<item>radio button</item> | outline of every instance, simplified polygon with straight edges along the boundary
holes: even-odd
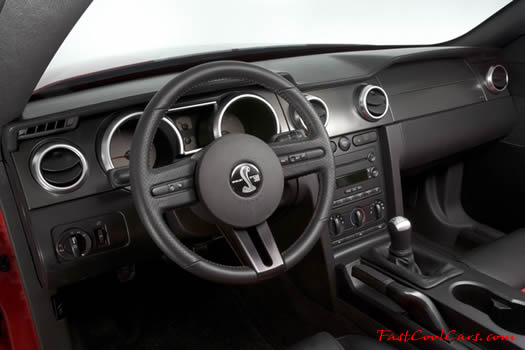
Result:
[[[343,204],[343,199],[340,199],[333,201],[333,205],[336,206]]]
[[[350,149],[351,143],[349,139],[346,137],[344,136],[339,139],[339,148],[344,151],[348,151]]]
[[[359,146],[363,144],[363,140],[362,135],[358,135],[353,137],[353,143],[355,146]]]
[[[373,177],[374,178],[379,176],[379,171],[378,169],[374,167],[371,167],[367,169],[369,174],[369,176]]]
[[[332,151],[334,154],[337,150],[337,144],[333,141],[330,142]]]

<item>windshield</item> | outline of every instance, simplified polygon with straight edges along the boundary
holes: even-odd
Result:
[[[175,0],[94,0],[67,37],[49,65],[37,86],[38,89],[59,81],[99,71],[145,62],[218,51],[235,49],[312,44],[418,45],[435,44],[453,39],[469,31],[510,2],[509,0],[404,0],[400,1],[384,0],[365,1],[339,0],[227,0],[217,1]]]

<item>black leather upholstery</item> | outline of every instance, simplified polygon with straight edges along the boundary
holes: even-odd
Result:
[[[337,339],[328,333],[322,332],[311,337],[304,339],[287,350],[352,350],[356,349],[369,350],[384,350],[395,349],[389,345],[380,342],[372,338],[358,335],[350,335]]]
[[[525,229],[521,229],[495,241],[475,249],[465,255],[462,260],[471,267],[491,277],[509,285],[520,289],[525,288],[525,256],[524,252],[525,244]]]

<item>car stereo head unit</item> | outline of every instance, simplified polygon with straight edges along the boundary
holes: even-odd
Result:
[[[367,167],[366,169],[362,169],[340,177],[336,178],[336,186],[338,189],[344,187],[350,186],[370,179],[379,175],[379,171],[374,167]]]
[[[385,201],[383,168],[378,140],[377,136],[374,140],[365,144],[359,143],[345,151],[337,150],[335,154],[336,174],[334,200],[329,225],[333,245],[338,245],[377,231],[384,229],[387,216]],[[346,135],[338,138],[355,139],[355,135]],[[337,144],[339,140],[335,138],[331,141]]]

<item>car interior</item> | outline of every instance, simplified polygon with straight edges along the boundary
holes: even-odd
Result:
[[[466,34],[437,45],[406,46],[324,45],[274,50],[234,50],[222,55],[204,55],[192,60],[168,61],[159,66],[140,64],[79,77],[34,90],[52,56],[91,1],[57,1],[54,5],[8,0],[0,3],[1,90],[0,217],[0,349],[252,349],[256,350],[371,349],[525,349],[525,219],[519,199],[525,196],[525,93],[525,1],[513,1]],[[421,337],[442,336],[436,341],[385,341],[382,330],[397,335],[415,331]],[[460,334],[498,337],[493,341],[476,341]]]

